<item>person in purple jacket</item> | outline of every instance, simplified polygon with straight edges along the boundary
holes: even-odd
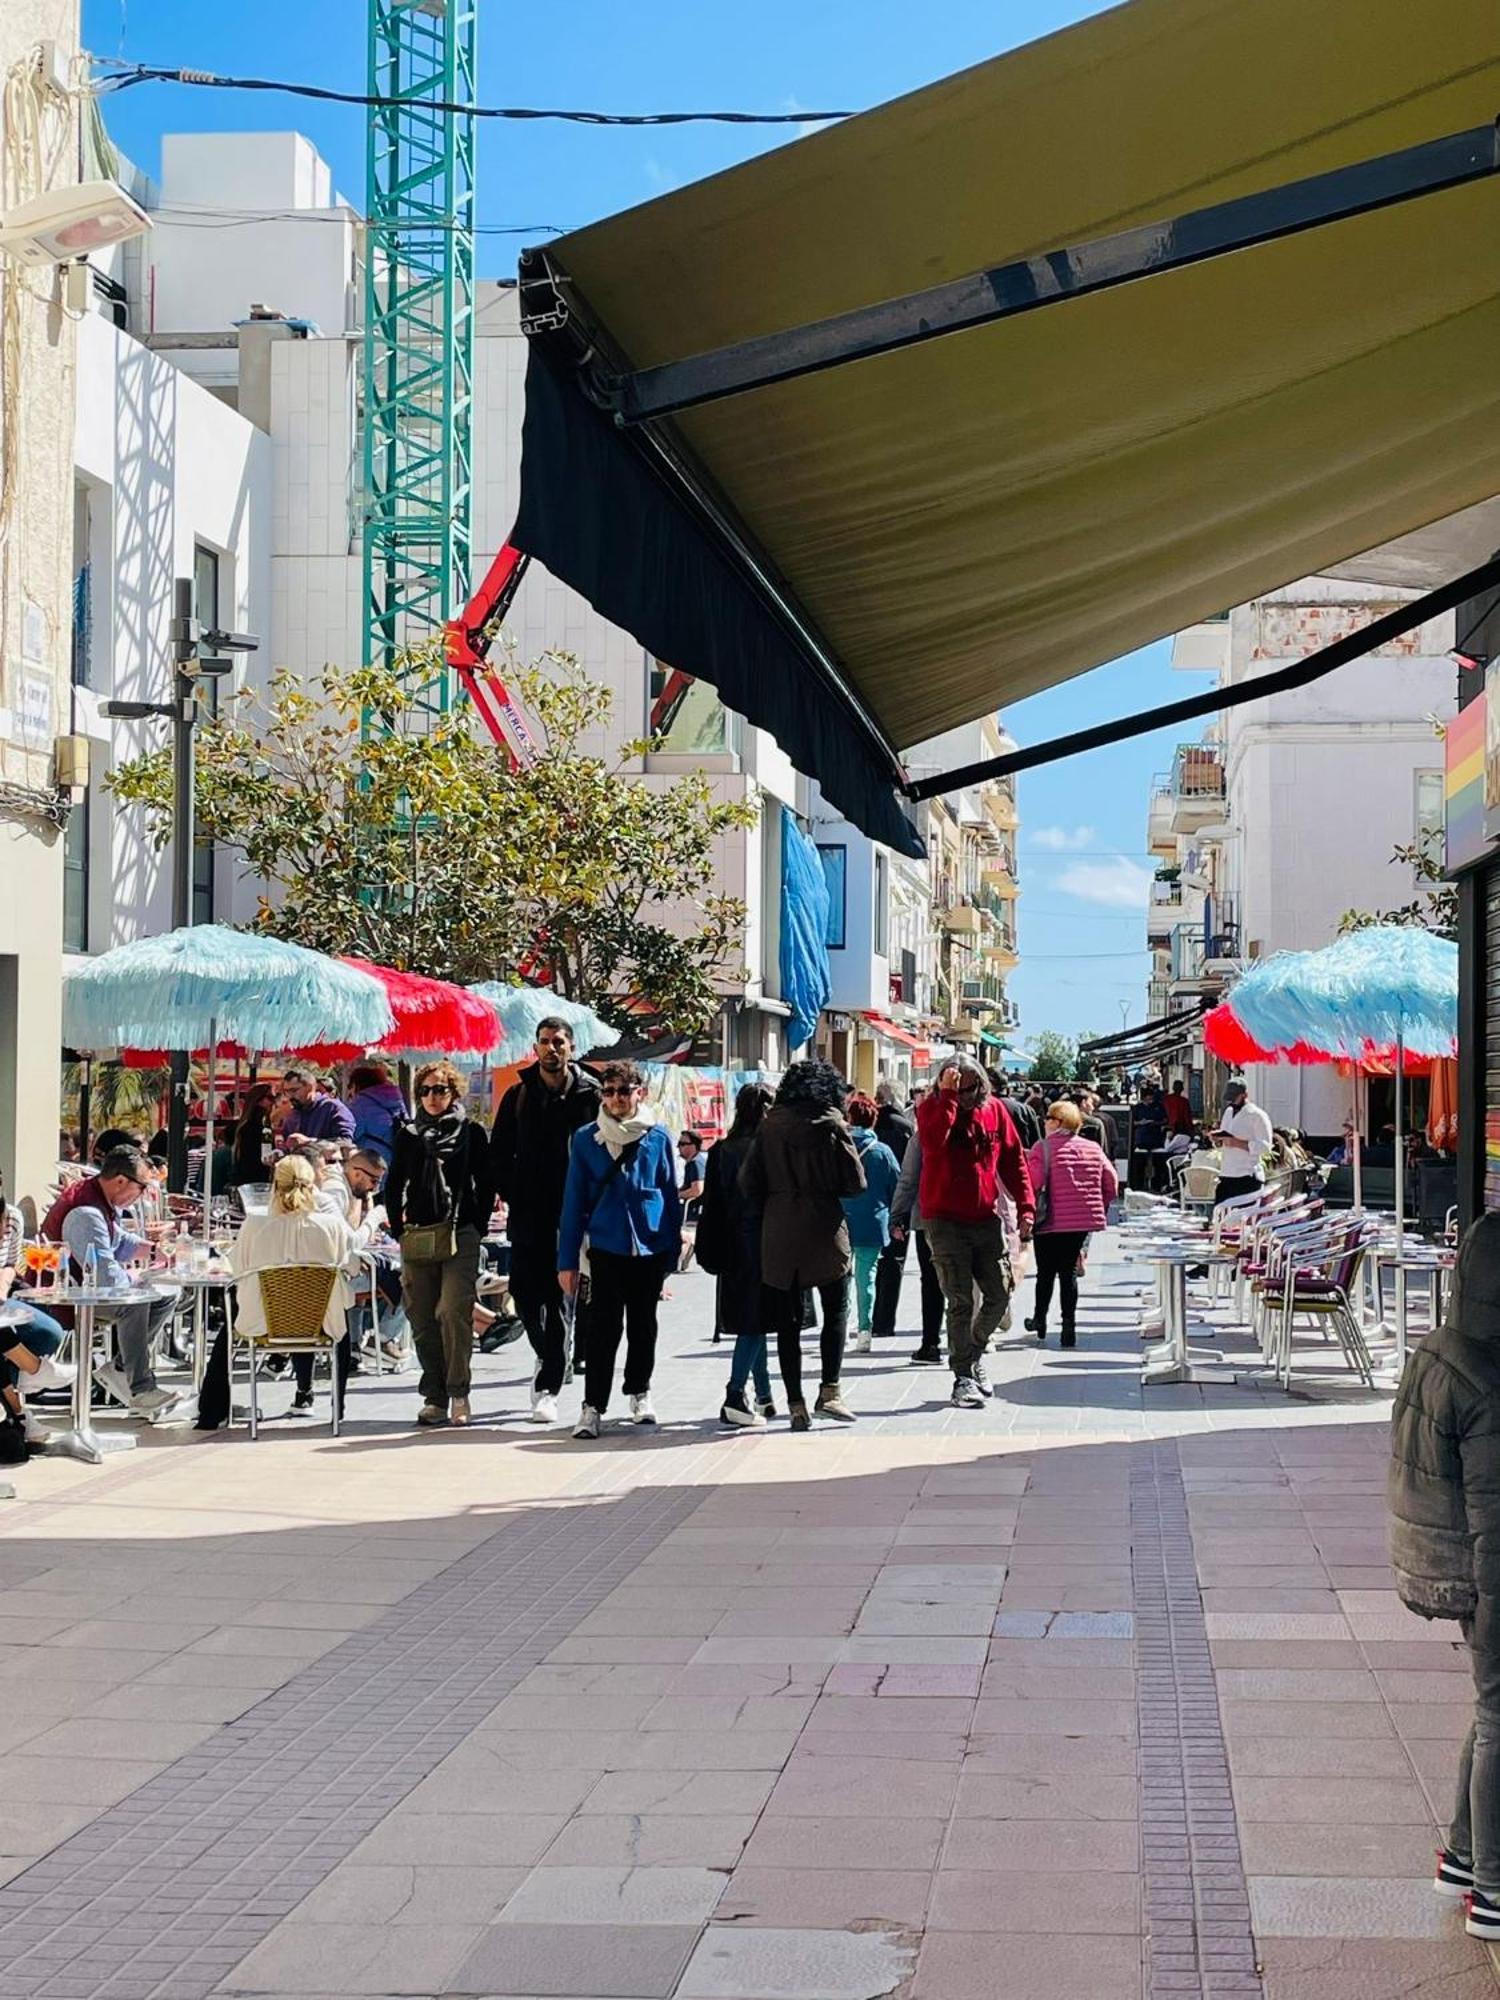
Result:
[[[288,1107],[278,1130],[282,1146],[292,1149],[300,1142],[311,1140],[354,1141],[355,1121],[349,1108],[337,1097],[322,1091],[313,1072],[294,1066],[283,1072],[282,1089]]]
[[[1047,1109],[1045,1137],[1029,1150],[1028,1168],[1040,1211],[1032,1244],[1037,1263],[1034,1314],[1024,1322],[1040,1342],[1047,1338],[1047,1316],[1055,1285],[1061,1302],[1061,1347],[1075,1346],[1079,1264],[1089,1235],[1107,1227],[1109,1207],[1119,1193],[1116,1167],[1094,1140],[1081,1137],[1082,1112],[1076,1104],[1061,1098]]]

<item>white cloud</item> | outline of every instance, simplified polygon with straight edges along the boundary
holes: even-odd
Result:
[[[1037,849],[1059,852],[1082,851],[1089,847],[1095,837],[1095,830],[1092,826],[1081,825],[1070,828],[1062,826],[1048,826],[1040,828],[1028,836],[1028,844]]]
[[[1074,862],[1062,871],[1054,885],[1059,891],[1083,901],[1115,907],[1146,909],[1152,878],[1152,870],[1124,857],[1116,857],[1107,861]]]

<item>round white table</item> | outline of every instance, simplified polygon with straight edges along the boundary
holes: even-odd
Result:
[[[87,1287],[69,1283],[34,1292],[29,1299],[46,1312],[65,1305],[75,1313],[73,1346],[76,1369],[71,1426],[48,1437],[49,1450],[91,1464],[100,1464],[106,1456],[135,1448],[137,1440],[133,1435],[98,1431],[93,1428],[91,1404],[97,1319],[100,1308],[150,1304],[179,1295],[180,1285],[152,1280],[127,1285]]]

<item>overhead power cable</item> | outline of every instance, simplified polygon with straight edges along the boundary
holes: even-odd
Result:
[[[417,110],[505,121],[554,121],[608,127],[648,127],[703,123],[751,126],[792,126],[837,121],[855,115],[848,111],[800,110],[777,113],[734,111],[674,111],[643,113],[619,113],[572,109],[475,105],[459,102],[422,100],[418,104],[404,98],[342,90],[305,83],[219,75],[201,70],[134,64],[120,66],[107,59],[98,59],[106,72],[97,86],[112,93],[145,83],[166,83],[225,90],[280,93],[315,100],[369,108]]]

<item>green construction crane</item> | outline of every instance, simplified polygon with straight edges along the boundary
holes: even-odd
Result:
[[[472,438],[474,119],[445,107],[475,102],[475,12],[473,0],[369,0],[369,94],[384,100],[369,111],[363,399],[363,657],[368,664],[394,666],[404,648],[439,635],[445,619],[469,596]],[[418,711],[431,719],[447,712],[455,697],[455,674],[445,665],[422,674]]]

